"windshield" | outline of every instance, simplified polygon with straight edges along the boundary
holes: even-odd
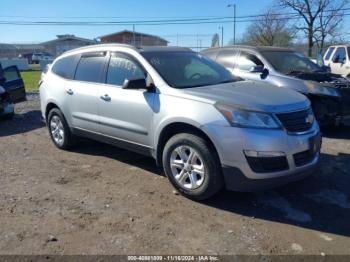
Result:
[[[323,70],[319,66],[303,55],[299,53],[295,52],[268,51],[263,52],[264,56],[277,71],[284,74],[288,74],[299,71],[306,72],[313,72]]]
[[[161,76],[166,81],[168,85],[174,88],[187,88],[203,86],[212,85],[228,82],[238,81],[226,69],[213,61],[201,55],[194,52],[144,52],[142,54]]]

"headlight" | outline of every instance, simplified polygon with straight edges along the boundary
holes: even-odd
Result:
[[[215,106],[223,115],[228,121],[232,126],[241,127],[259,128],[276,129],[280,128],[280,126],[276,120],[270,114],[239,109],[232,106],[225,105],[217,103]]]
[[[322,94],[331,96],[340,97],[341,96],[339,92],[336,88],[332,87],[325,86],[321,85],[316,82],[312,81],[304,81],[305,86],[309,88],[311,90],[316,94]]]

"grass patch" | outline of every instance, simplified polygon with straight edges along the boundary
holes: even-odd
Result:
[[[41,75],[41,71],[25,71],[21,72],[22,79],[23,79],[26,91],[27,92],[38,92],[38,85]]]

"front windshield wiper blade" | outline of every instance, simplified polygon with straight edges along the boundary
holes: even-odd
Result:
[[[238,81],[235,79],[231,79],[223,81],[216,83],[217,84],[222,84],[236,82]]]
[[[309,73],[313,71],[307,70],[295,70],[293,69],[289,71],[285,74],[288,75],[298,74],[305,73]]]
[[[207,86],[211,84],[202,84],[200,85],[193,85],[181,86],[175,87],[178,89],[182,89],[193,88]]]
[[[210,83],[200,84],[196,85],[180,86],[176,87],[179,89],[195,88],[198,87],[209,86],[222,84],[236,82],[238,81],[235,79],[228,79],[230,80],[220,81],[222,82]]]

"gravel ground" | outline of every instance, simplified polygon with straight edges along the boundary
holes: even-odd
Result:
[[[152,159],[100,143],[84,140],[71,152],[60,151],[54,147],[41,120],[38,97],[30,94],[28,102],[17,105],[15,119],[0,123],[0,254],[223,254],[312,254],[317,255],[350,254],[350,126],[326,132],[323,147],[321,168],[313,177],[275,190],[262,193],[238,193],[224,191],[208,201],[199,203],[191,201],[174,193],[173,189]]]

